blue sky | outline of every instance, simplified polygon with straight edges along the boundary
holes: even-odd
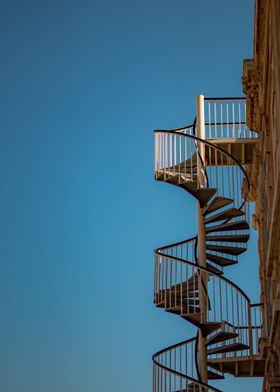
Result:
[[[241,96],[242,59],[252,57],[253,39],[253,1],[129,0],[67,0],[33,1],[4,0],[1,4],[1,65],[0,168],[2,188],[1,196],[0,329],[0,390],[7,392],[97,392],[126,391],[142,392],[151,390],[152,353],[168,345],[194,335],[195,330],[184,321],[153,307],[153,248],[183,239],[196,233],[194,200],[181,190],[153,181],[153,128],[166,129],[184,125],[193,121],[195,110],[195,97],[199,92],[209,96]],[[231,268],[230,276],[250,295],[253,301],[258,301],[258,264],[255,238],[250,243],[250,252],[240,258],[240,264]],[[240,380],[215,384],[226,391],[260,390],[260,380]]]

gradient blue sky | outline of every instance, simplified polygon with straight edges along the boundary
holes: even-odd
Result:
[[[196,234],[194,200],[181,190],[153,181],[153,129],[183,126],[194,119],[196,94],[203,93],[207,96],[233,96],[242,94],[241,80],[243,59],[252,56],[253,38],[253,0],[215,1],[167,0],[61,0],[37,1],[2,0],[0,13],[1,67],[0,80],[1,184],[0,353],[0,390],[4,392],[145,392],[151,390],[151,354],[168,345],[194,335],[195,331],[187,322],[153,307],[153,248]],[[240,258],[240,264],[231,268],[230,276],[246,290],[253,300],[258,301],[258,267],[256,240],[251,240],[250,252]],[[260,390],[260,380],[239,380],[215,383],[226,391]]]

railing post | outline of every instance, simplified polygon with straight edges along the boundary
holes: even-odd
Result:
[[[204,210],[204,206],[200,206],[200,202],[198,202],[198,264],[203,267],[206,267],[206,240],[204,218],[203,214]],[[197,272],[200,273],[199,280],[199,302],[201,317],[201,323],[207,323],[207,275],[204,271]],[[198,345],[199,355],[199,369],[202,382],[206,384],[208,383],[208,377],[207,360],[205,344],[207,339],[202,334],[201,329],[199,329]],[[204,95],[199,95],[196,99],[197,136],[202,139],[205,139],[205,128],[204,105]],[[197,185],[200,189],[205,187],[204,162],[205,161],[204,146],[201,142],[197,142],[197,171],[198,181]]]
[[[252,329],[251,312],[251,306],[249,302],[248,304],[248,329],[249,339],[249,343],[250,349],[249,349],[251,357],[253,354],[253,344]]]

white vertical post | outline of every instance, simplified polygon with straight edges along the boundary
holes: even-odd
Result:
[[[199,94],[196,98],[196,110],[197,128],[197,132],[196,136],[201,139],[205,140],[205,124],[204,103],[204,96]],[[198,173],[197,171],[198,178],[198,182],[200,187],[203,188],[205,187],[205,178],[203,170],[203,164],[205,160],[205,149],[203,144],[198,142],[198,151],[200,155],[200,159],[198,155],[197,158],[197,165]]]
[[[206,267],[206,237],[203,211],[204,213],[204,206],[202,206],[198,200],[198,264],[203,267]],[[199,303],[201,315],[201,323],[207,323],[207,283],[208,277],[205,272],[200,271],[199,288]],[[208,375],[206,349],[206,339],[202,334],[201,330],[199,330],[199,340],[198,344],[199,354],[199,366],[202,382],[208,383]],[[197,137],[204,140],[205,138],[205,127],[204,104],[204,96],[199,94],[196,98],[196,107],[197,129]],[[206,184],[205,179],[204,165],[205,159],[205,145],[198,141],[197,150],[197,164],[198,186],[200,188],[205,188]]]

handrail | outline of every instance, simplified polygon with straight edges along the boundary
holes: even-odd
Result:
[[[195,264],[187,260],[184,260],[179,258],[175,256],[171,256],[164,254],[159,253],[161,252],[153,252],[156,254],[161,257],[164,257],[168,259],[172,259],[179,262],[180,263],[187,264],[208,273],[208,274],[216,276],[217,278],[222,280],[232,286],[244,296],[250,305],[251,303],[250,299],[249,298],[246,294],[241,288],[231,281],[223,276],[220,275],[210,270],[206,267],[204,267],[198,264]]]
[[[245,102],[246,98],[247,97],[217,97],[211,98],[213,97],[208,98],[210,97],[206,97],[205,96],[204,101],[230,101],[228,100],[233,101],[244,100]]]
[[[238,167],[239,167],[243,174],[246,179],[247,185],[247,194],[245,199],[247,199],[247,197],[249,193],[249,187],[250,183],[249,182],[249,178],[245,170],[241,164],[234,157],[219,146],[216,145],[206,140],[205,140],[193,135],[181,134],[179,135],[181,136],[198,141],[209,146],[209,147],[217,149],[219,151],[224,154],[229,158],[233,160]],[[175,131],[163,130],[155,130],[154,132],[155,134],[160,133],[171,134],[178,135]]]
[[[161,250],[165,250],[179,245],[184,244],[188,242],[190,242],[196,239],[197,236],[195,236],[193,237],[182,241],[176,242],[178,243],[173,243],[166,246],[160,247],[155,249],[154,252],[156,252]]]
[[[160,368],[169,372],[175,375],[183,378],[189,381],[193,382],[206,389],[215,392],[222,392],[222,391],[216,388],[197,380],[194,378],[167,367],[159,363],[156,358],[163,354],[184,344],[192,343],[192,342],[196,341],[197,337],[195,337],[180,342],[173,345],[167,347],[153,354],[152,359],[153,363]]]
[[[195,125],[195,121],[193,124],[185,126],[186,127],[175,128],[168,130],[164,130],[158,129],[154,130],[154,133],[159,132],[174,132],[176,133],[181,131],[193,129]]]

